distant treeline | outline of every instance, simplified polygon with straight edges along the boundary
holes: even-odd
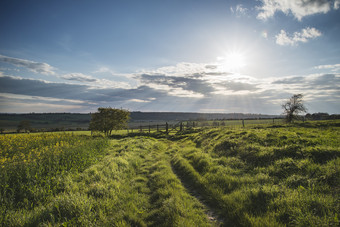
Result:
[[[232,113],[201,113],[179,112],[131,112],[130,117],[132,121],[172,121],[204,120],[210,120],[223,119],[227,120],[232,119],[258,119],[279,118],[282,116],[278,115],[272,115],[254,114]],[[28,120],[50,120],[67,121],[72,120],[85,122],[89,122],[91,118],[91,113],[33,113],[22,114],[8,113],[0,113],[0,120],[7,120],[20,119],[24,118]]]
[[[277,115],[272,115],[254,114],[232,113],[201,113],[181,112],[131,112],[130,116],[132,121],[192,121],[221,120],[244,119],[265,119],[280,118],[283,116]]]
[[[56,129],[61,130],[87,130],[91,119],[91,113],[30,113],[24,114],[0,113],[0,130],[16,130],[20,122],[25,121],[29,121],[30,127],[36,130],[51,130],[55,131]],[[266,119],[283,118],[283,115],[248,114],[238,113],[202,113],[180,112],[143,112],[133,111],[130,115],[130,124],[132,125],[144,122],[170,122],[193,121],[229,120],[256,119]],[[306,114],[305,119],[308,120],[317,120],[340,119],[340,114],[316,113],[312,114]]]
[[[61,127],[70,128],[80,128],[87,127],[91,119],[91,113],[39,113],[16,114],[10,113],[0,113],[0,128],[16,127],[20,121],[30,121],[31,124],[39,128]],[[130,122],[146,122],[161,121],[165,122],[176,121],[195,121],[218,120],[245,119],[258,119],[279,118],[282,116],[274,115],[251,114],[233,113],[194,113],[172,112],[131,112],[130,117]]]
[[[318,112],[320,113],[315,113],[311,114],[309,113],[305,115],[305,118],[308,120],[329,120],[340,119],[340,114],[331,114],[331,115],[327,113],[322,113]]]

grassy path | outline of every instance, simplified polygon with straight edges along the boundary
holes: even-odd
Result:
[[[209,201],[207,201],[200,191],[195,188],[191,183],[186,180],[184,175],[182,175],[174,166],[172,162],[171,164],[172,170],[180,180],[182,185],[186,188],[189,194],[197,199],[200,203],[204,205],[205,209],[205,212],[208,218],[212,223],[213,226],[222,226],[223,224],[223,219],[219,214],[218,210],[214,207],[209,204]]]
[[[173,173],[170,162],[171,158],[170,143],[165,140],[158,140],[151,138],[137,137],[117,140],[111,140],[108,155],[96,164],[90,167],[80,174],[69,175],[60,182],[60,193],[48,199],[47,203],[37,206],[31,210],[21,210],[11,213],[11,220],[7,221],[7,226],[68,226],[190,226],[210,226],[215,223],[206,216],[206,207],[199,202],[194,196],[190,195],[177,176]]]

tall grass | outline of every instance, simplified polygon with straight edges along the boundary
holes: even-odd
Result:
[[[58,193],[63,189],[60,186],[63,176],[71,172],[80,172],[99,160],[105,153],[104,149],[108,144],[108,140],[101,138],[92,138],[80,136],[74,136],[67,134],[50,134],[29,134],[7,135],[0,137],[0,147],[1,151],[0,158],[0,183],[1,211],[0,217],[2,224],[8,218],[7,211],[14,209],[32,209],[39,204],[43,203],[50,197]]]

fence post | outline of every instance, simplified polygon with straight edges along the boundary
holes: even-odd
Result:
[[[166,133],[168,133],[168,123],[166,121]]]
[[[180,131],[183,131],[183,123],[181,121],[180,126]]]
[[[274,121],[274,117],[273,120],[273,124],[275,124]]]
[[[244,129],[245,126],[244,119],[242,119],[242,123]]]

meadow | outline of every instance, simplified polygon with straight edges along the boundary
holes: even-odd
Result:
[[[0,135],[0,189],[1,205],[0,222],[5,226],[255,226],[338,226],[340,206],[340,121],[319,121],[299,123],[288,125],[256,125],[243,128],[239,127],[194,128],[169,135],[162,133],[127,133],[122,131],[109,138],[98,136],[93,137],[86,133],[51,133]]]

